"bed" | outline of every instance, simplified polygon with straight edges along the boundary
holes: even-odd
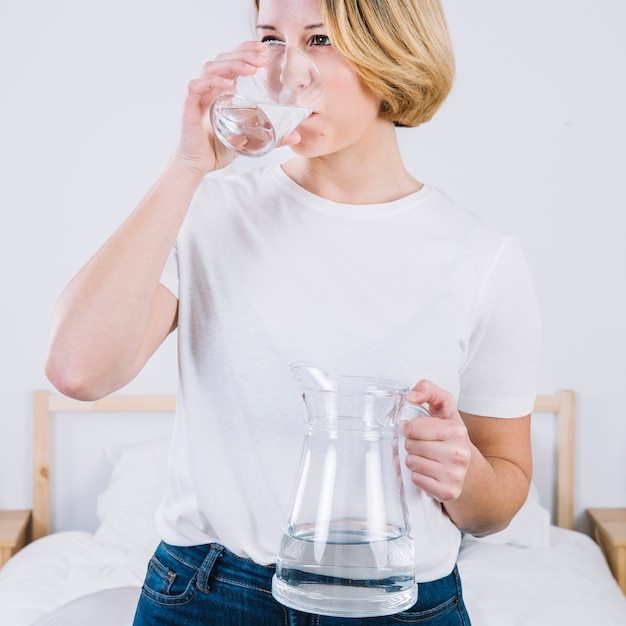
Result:
[[[111,471],[97,498],[97,525],[94,531],[68,530],[50,533],[50,492],[54,479],[51,461],[51,424],[74,414],[106,421],[111,414],[122,415],[126,423],[138,415],[174,415],[175,397],[160,395],[127,396],[117,394],[96,402],[78,402],[43,390],[34,393],[34,483],[32,527],[33,541],[10,559],[0,571],[0,624],[8,626],[123,626],[131,623],[148,560],[158,540],[152,516],[164,489],[169,437],[146,427],[147,439],[106,446]],[[486,538],[464,537],[459,558],[467,606],[474,626],[575,626],[581,625],[626,626],[626,599],[616,583],[598,546],[587,535],[573,530],[574,394],[568,390],[537,398],[533,422],[533,441],[536,475],[527,502],[506,530]]]

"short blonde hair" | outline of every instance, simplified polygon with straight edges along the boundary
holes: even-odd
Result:
[[[333,45],[354,68],[360,77],[381,102],[380,115],[399,126],[415,127],[431,119],[448,95],[452,87],[455,72],[454,57],[445,16],[440,0],[320,0],[324,21]],[[257,11],[260,0],[254,0]]]

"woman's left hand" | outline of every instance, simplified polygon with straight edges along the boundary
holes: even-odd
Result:
[[[413,483],[435,499],[443,503],[455,500],[460,496],[469,467],[473,448],[467,430],[452,395],[427,380],[421,380],[408,395],[408,401],[418,404],[428,403],[431,417],[417,417],[401,424],[400,432],[405,438],[405,447],[407,451],[406,464],[412,475]]]

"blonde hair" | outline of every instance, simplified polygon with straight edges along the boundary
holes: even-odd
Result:
[[[449,94],[454,80],[454,57],[445,16],[440,0],[320,0],[324,22],[333,45],[353,67],[362,80],[381,101],[380,115],[399,126],[415,127],[431,119]],[[254,0],[257,11],[260,0]]]

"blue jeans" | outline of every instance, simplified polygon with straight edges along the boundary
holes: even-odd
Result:
[[[313,615],[285,607],[275,600],[271,593],[271,580],[276,568],[272,566],[261,566],[248,559],[240,558],[217,544],[188,547],[177,547],[161,542],[149,564],[145,581],[135,617],[134,626],[322,626],[397,626],[401,624],[419,624],[423,626],[470,626],[470,621],[463,603],[460,578],[456,569],[446,577],[432,582],[418,584],[418,602],[409,610],[395,615],[371,618],[341,618]]]

